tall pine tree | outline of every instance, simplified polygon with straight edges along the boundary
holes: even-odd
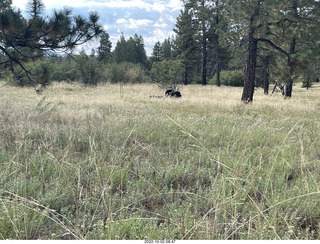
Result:
[[[195,57],[197,56],[197,51],[199,50],[199,46],[196,37],[198,29],[197,28],[197,24],[194,20],[192,16],[192,9],[190,4],[185,4],[184,9],[180,11],[179,17],[177,18],[176,27],[173,31],[176,33],[176,37],[174,45],[175,47],[175,56],[183,62],[184,66],[184,78],[183,82],[186,86],[189,82],[189,75],[191,71],[194,66],[192,65],[198,63]]]
[[[108,33],[104,32],[103,32],[100,38],[100,44],[98,48],[97,47],[98,55],[98,60],[104,62],[104,63],[108,63],[110,60],[112,56],[111,47],[112,49],[112,44],[110,40],[109,39],[110,37]]]

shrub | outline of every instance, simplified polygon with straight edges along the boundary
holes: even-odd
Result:
[[[233,86],[240,87],[244,85],[243,77],[243,73],[242,70],[234,70],[230,71],[221,71],[220,76],[221,81],[221,85],[228,86]],[[216,75],[214,75],[212,79],[209,82],[209,84],[216,84]]]
[[[56,63],[53,65],[53,69],[51,79],[55,81],[64,81],[69,80],[73,81],[77,79],[79,77],[79,73],[74,63],[63,62],[61,63]]]
[[[116,83],[120,82],[127,83],[132,83],[130,84],[148,82],[149,78],[145,75],[145,72],[141,65],[127,62],[122,62],[124,63],[113,63],[111,64],[105,69],[104,74],[105,78],[111,82],[112,83]]]
[[[50,84],[51,80],[51,75],[52,65],[49,61],[44,59],[41,59],[34,62],[31,62],[24,64],[25,69],[30,71],[29,75],[28,73],[19,66],[15,69],[15,74],[11,79],[10,83],[17,86],[36,86],[37,84],[41,84],[42,86],[46,86]]]
[[[99,81],[103,80],[102,79],[102,71],[101,73],[102,68],[96,57],[94,56],[94,52],[93,54],[89,56],[83,51],[81,51],[79,55],[75,58],[77,70],[78,68],[79,72],[80,77],[79,78],[84,84],[89,85],[97,85]]]
[[[191,78],[189,81],[190,84],[202,84],[202,77],[197,75],[197,76]]]
[[[177,85],[181,83],[182,82],[182,78],[184,71],[184,66],[181,60],[164,60],[164,61],[153,63],[151,72],[154,80],[159,83],[161,87],[166,89],[170,88],[176,90]]]

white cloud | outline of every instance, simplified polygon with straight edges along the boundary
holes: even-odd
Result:
[[[164,29],[168,27],[168,24],[164,23],[160,23],[158,22],[154,24],[154,27],[159,28],[160,28]]]
[[[117,20],[116,23],[117,24],[125,24],[129,22],[125,19],[123,18],[122,18],[121,18]]]
[[[180,0],[170,0],[168,5],[169,6],[167,7],[173,11],[178,11],[182,9],[183,5],[182,1]]]
[[[76,8],[78,7],[101,8],[101,7],[116,8],[138,8],[143,9],[147,11],[156,11],[161,12],[166,10],[171,11],[176,11],[182,8],[182,2],[179,0],[170,0],[165,1],[157,0],[153,1],[149,0],[110,0],[112,1],[102,0],[91,1],[85,0],[70,0],[72,1],[58,0],[53,1],[51,0],[43,0],[43,2],[47,8],[47,9],[60,8],[64,6],[68,6]],[[28,0],[13,0],[13,5],[21,9],[25,9],[26,3],[27,5]]]
[[[128,19],[122,18],[118,19],[117,19],[115,23],[116,23],[117,27],[123,31],[121,32],[124,32],[128,30],[133,30],[137,31],[142,28],[148,28],[148,27],[152,28],[153,21],[148,19],[136,19],[130,18]]]

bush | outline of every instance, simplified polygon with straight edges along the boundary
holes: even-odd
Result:
[[[170,88],[176,90],[178,84],[181,84],[184,71],[184,66],[181,60],[163,60],[165,61],[157,62],[153,63],[151,72],[154,80],[158,83],[159,83],[162,88],[168,89]]]
[[[149,78],[145,75],[144,69],[139,64],[135,64],[127,62],[122,62],[124,63],[113,63],[111,64],[105,69],[104,74],[105,78],[111,82],[112,83],[119,83],[117,82],[129,83],[133,84],[136,83],[140,83],[149,82]]]
[[[15,74],[11,79],[10,83],[17,86],[35,86],[39,84],[43,86],[45,86],[49,85],[51,81],[51,77],[52,65],[48,60],[43,59],[39,59],[39,60],[33,62],[25,63],[24,66],[26,70],[30,71],[29,76],[29,77],[25,70],[23,70],[19,65],[15,70]]]
[[[241,70],[234,70],[230,71],[221,71],[220,76],[221,81],[221,85],[228,86],[233,86],[240,87],[244,85],[243,76],[243,71]],[[216,84],[216,75],[214,75],[212,79],[208,83],[213,85]]]
[[[83,51],[81,51],[79,55],[75,58],[76,64],[76,66],[79,71],[79,75],[80,75],[79,79],[86,85],[97,85],[100,80],[101,82],[102,78],[102,71],[101,73],[102,68],[101,63],[99,63],[97,59],[94,55],[94,52],[93,54],[89,56]]]
[[[69,63],[65,61],[65,62],[53,64],[53,69],[51,79],[55,81],[75,81],[79,76],[78,71],[74,63]]]
[[[202,84],[202,77],[200,76],[196,76],[192,78],[189,80],[190,85],[191,84]]]

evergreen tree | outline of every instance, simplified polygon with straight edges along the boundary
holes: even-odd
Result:
[[[292,90],[294,79],[298,76],[299,70],[309,70],[310,63],[309,62],[312,58],[313,50],[318,50],[318,44],[320,39],[318,27],[319,23],[320,5],[319,1],[311,0],[289,0],[283,11],[284,13],[280,23],[281,28],[277,28],[273,25],[270,29],[270,32],[277,35],[277,38],[269,38],[266,42],[283,53],[286,60],[286,70],[288,75],[285,80],[285,97],[289,99],[292,95]],[[308,72],[306,72],[308,77]]]
[[[185,85],[189,83],[189,73],[191,73],[192,68],[197,66],[198,62],[196,58],[197,54],[197,51],[199,51],[199,46],[197,41],[196,36],[198,30],[197,25],[192,16],[191,9],[192,11],[190,4],[185,4],[184,9],[180,11],[180,16],[177,18],[176,27],[173,31],[176,33],[175,46],[175,54],[178,58],[182,60],[185,68],[184,75],[184,80],[183,82]]]
[[[110,40],[108,39],[110,38],[108,33],[104,32],[103,32],[100,38],[100,44],[98,48],[98,60],[104,62],[104,63],[108,63],[110,60],[112,56],[111,47],[112,49],[112,44]]]
[[[161,45],[160,41],[156,42],[154,46],[151,58],[151,62],[159,62],[164,60],[168,60],[172,59],[173,55],[173,42],[172,42],[169,37],[168,39],[165,39]]]
[[[11,7],[12,0],[0,0],[1,9],[0,14],[0,51],[3,56],[0,61],[0,65],[7,67],[14,72],[17,65],[25,71],[29,79],[29,83],[34,85],[35,81],[32,80],[30,71],[25,68],[24,62],[28,60],[32,60],[43,56],[52,54],[54,52],[62,52],[67,53],[73,51],[78,46],[101,34],[101,27],[98,23],[99,18],[96,13],[90,13],[88,21],[80,16],[73,17],[70,9],[65,8],[62,10],[55,10],[51,17],[43,17],[44,6],[41,0],[32,0],[28,2],[28,7],[30,18],[28,19],[23,18],[19,10],[16,10]]]
[[[89,57],[85,52],[83,49],[75,58],[76,65],[80,75],[78,78],[86,85],[96,86],[102,77],[101,70],[102,70],[101,65],[95,56],[95,52],[93,48]]]
[[[117,43],[115,48],[112,54],[113,60],[113,62],[118,63],[125,62],[126,60],[127,46],[127,42],[123,34],[121,34],[120,39]]]
[[[194,36],[194,48],[190,53],[189,60],[193,58],[195,62],[192,66],[197,67],[196,75],[198,75],[201,71],[201,85],[207,85],[207,75],[217,73],[217,85],[220,86],[220,72],[222,67],[226,66],[227,61],[228,61],[226,49],[223,50],[220,39],[221,39],[221,33],[226,32],[227,25],[223,15],[226,15],[225,6],[225,2],[217,0],[213,1],[195,0],[189,0],[184,2],[185,3],[183,15],[177,20],[180,33],[177,39],[177,45],[182,51],[185,47],[179,43],[180,39],[186,43],[188,43],[188,33],[192,34],[190,28],[191,25]],[[186,28],[182,28],[184,23]],[[182,39],[185,35],[186,40]],[[182,60],[186,60],[183,57]]]
[[[125,62],[135,63],[139,63],[145,66],[147,65],[147,59],[146,52],[144,46],[144,42],[142,37],[137,35],[136,33],[134,37],[130,37],[127,41],[125,38],[123,34],[122,34],[119,41],[118,41],[114,51],[113,54],[113,58],[114,62],[118,63]]]
[[[168,60],[172,58],[172,42],[169,37],[168,39],[165,39],[161,46],[160,53],[161,60]]]
[[[179,84],[181,84],[182,76],[184,72],[184,66],[181,61],[182,60],[164,60],[162,61],[153,63],[151,71],[156,82],[160,84],[162,88],[167,89],[171,89],[176,90]]]
[[[303,51],[297,48],[300,39],[305,42],[308,39],[300,37],[304,37],[304,33],[312,33],[311,30],[315,29],[318,23],[319,2],[310,0],[294,0],[290,1],[274,2],[270,0],[240,1],[229,1],[229,12],[232,17],[234,28],[239,28],[237,30],[246,32],[247,50],[247,55],[245,63],[244,80],[244,88],[241,100],[247,103],[253,101],[256,70],[258,49],[260,45],[264,44],[273,49],[281,53],[286,60],[286,70],[282,71],[287,73],[287,77],[285,93],[285,97],[291,97],[292,93],[292,87],[295,70],[297,64],[296,60],[299,55],[307,51],[309,47],[305,45]]]
[[[197,19],[199,27],[199,33],[198,31],[199,39],[199,43],[201,43],[202,59],[202,85],[207,85],[207,57],[208,52],[207,48],[208,42],[208,33],[210,28],[212,24],[211,13],[211,8],[210,4],[213,2],[209,1],[201,0],[197,0],[193,2],[194,10],[194,14]]]
[[[148,65],[147,64],[147,57],[144,42],[143,37],[140,35],[139,37],[136,33],[133,38],[133,39],[135,43],[135,50],[137,54],[136,63],[140,63],[144,66]]]
[[[153,52],[152,53],[151,58],[150,58],[152,63],[157,62],[159,62],[161,58],[161,45],[160,41],[157,41],[154,46],[153,48]]]
[[[225,1],[215,0],[213,3],[212,8],[213,18],[212,23],[208,32],[208,36],[209,46],[211,43],[212,47],[211,49],[214,56],[212,58],[215,62],[214,70],[216,74],[216,84],[218,87],[221,86],[220,75],[221,69],[227,69],[230,58],[228,49],[222,45],[222,41],[229,39],[229,27],[227,19],[226,6]]]

